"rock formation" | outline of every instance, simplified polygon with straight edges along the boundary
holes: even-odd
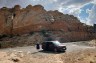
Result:
[[[46,30],[53,31],[54,35],[55,33],[57,37],[61,37],[66,38],[63,40],[68,41],[72,40],[70,41],[84,40],[94,37],[94,33],[92,32],[91,34],[89,29],[89,32],[88,29],[90,27],[84,26],[84,24],[80,22],[77,18],[72,15],[64,14],[57,11],[58,10],[52,11],[46,11],[43,6],[39,5],[34,5],[36,6],[29,5],[25,8],[20,9],[22,8],[18,5],[15,5],[14,8],[8,8],[4,7],[0,9],[0,34],[10,34],[8,35],[12,34],[16,35],[19,34],[19,35],[31,32],[35,32],[38,31],[38,32],[42,30]]]

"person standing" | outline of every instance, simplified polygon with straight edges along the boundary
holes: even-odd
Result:
[[[36,45],[36,49],[39,50],[40,48],[40,44],[38,42]]]

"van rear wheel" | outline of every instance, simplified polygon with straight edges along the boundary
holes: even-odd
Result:
[[[54,52],[57,52],[57,49],[55,47]]]

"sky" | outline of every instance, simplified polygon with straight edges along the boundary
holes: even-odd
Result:
[[[11,8],[15,6],[13,5],[19,5],[23,8],[24,8],[30,4],[34,6],[34,5],[38,5],[39,4],[43,6],[45,6],[43,7],[47,10],[58,10],[58,11],[63,13],[66,14],[73,15],[78,18],[81,22],[87,24],[87,25],[91,25],[96,24],[96,0],[0,0],[0,9],[2,7],[6,7]]]

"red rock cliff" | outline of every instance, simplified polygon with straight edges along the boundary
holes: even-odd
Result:
[[[66,38],[67,39],[71,38],[70,39],[70,40],[79,37],[77,38],[82,38],[86,37],[88,40],[88,38],[90,35],[90,33],[86,30],[88,30],[87,27],[82,24],[77,18],[72,15],[65,14],[61,13],[56,10],[57,11],[46,11],[43,6],[39,5],[34,5],[36,6],[29,5],[25,8],[21,9],[22,8],[18,5],[14,6],[14,8],[8,8],[4,7],[0,9],[0,34],[21,34],[28,33],[32,31],[34,32],[35,31],[39,31],[43,29],[52,30],[59,31],[57,30],[62,30],[63,32],[63,34],[59,36],[62,36]]]

